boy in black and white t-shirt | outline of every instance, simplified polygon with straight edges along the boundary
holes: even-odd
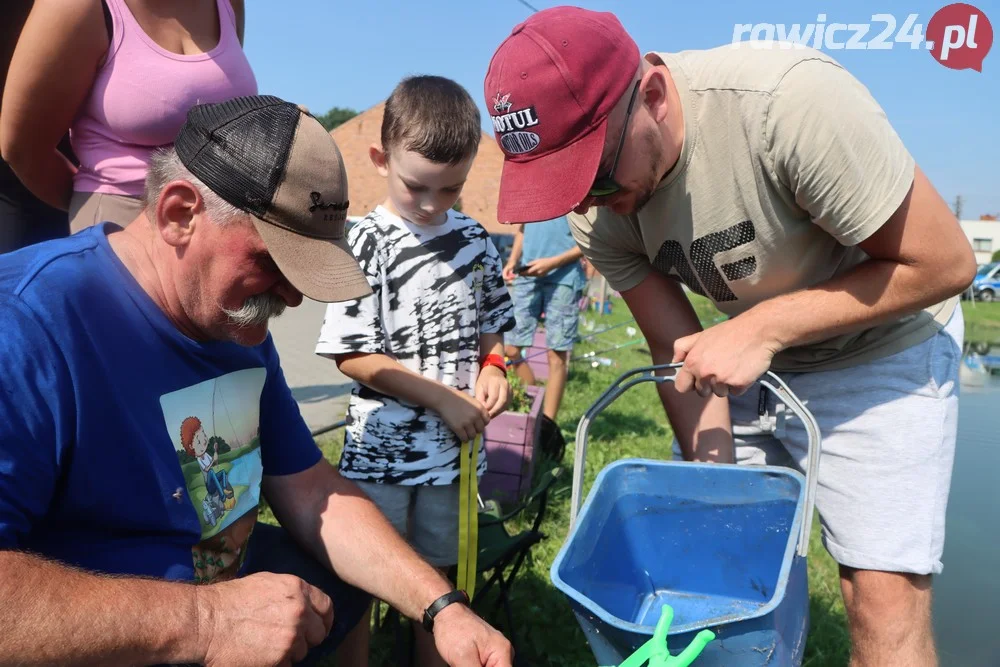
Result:
[[[489,420],[507,408],[509,393],[503,357],[502,334],[513,328],[512,305],[502,277],[502,262],[486,231],[474,220],[451,209],[460,194],[477,151],[481,133],[479,112],[468,93],[455,82],[439,77],[416,77],[404,80],[386,101],[380,146],[371,146],[370,157],[389,187],[387,200],[351,229],[347,238],[374,292],[358,301],[329,304],[315,352],[335,359],[342,372],[354,380],[340,470],[344,476],[356,481],[411,544],[433,565],[446,569],[458,560],[459,453],[461,444],[482,432]],[[418,664],[437,664],[432,637],[418,629]],[[359,649],[348,664],[367,664],[360,653],[367,651],[367,623],[361,622],[357,644],[349,640],[341,651]],[[485,472],[485,453],[480,449],[477,473]]]

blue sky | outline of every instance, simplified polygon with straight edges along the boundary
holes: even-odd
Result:
[[[483,77],[495,47],[532,11],[516,0],[439,0],[419,2],[380,0],[337,2],[330,0],[248,1],[247,7],[246,51],[259,81],[260,91],[304,104],[317,114],[335,105],[363,110],[383,100],[402,77],[413,74],[436,74],[451,77],[466,87],[480,105],[485,127],[489,119],[482,94]],[[950,204],[959,193],[964,199],[963,218],[978,218],[981,213],[1000,213],[1000,45],[995,44],[983,63],[983,72],[943,68],[926,50],[911,50],[908,43],[894,43],[892,49],[875,51],[827,51],[867,85],[918,162]],[[909,14],[916,14],[923,27],[945,2],[892,2],[763,0],[759,2],[650,2],[646,0],[578,1],[580,7],[614,12],[644,51],[674,51],[709,48],[731,42],[735,23],[809,24],[826,14],[826,23],[872,23],[872,36],[882,31],[886,24],[872,21],[873,13],[890,13],[897,21],[896,34]],[[975,4],[990,18],[995,32],[1000,32],[1000,0],[976,0]],[[526,0],[540,10],[560,3]]]

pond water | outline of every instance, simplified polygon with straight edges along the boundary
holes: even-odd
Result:
[[[934,580],[934,624],[942,666],[985,667],[1000,667],[1000,632],[996,629],[1000,616],[1000,457],[1000,346],[987,347],[980,345],[971,347],[979,352],[963,373],[960,403],[958,439],[947,517],[943,572]],[[982,364],[988,366],[982,371],[972,370]]]

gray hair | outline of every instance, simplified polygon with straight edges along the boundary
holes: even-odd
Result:
[[[156,222],[156,209],[162,189],[171,182],[177,180],[188,181],[198,190],[203,200],[209,218],[218,224],[223,225],[246,217],[248,214],[224,200],[190,172],[182,163],[173,146],[154,151],[147,172],[143,202],[145,212],[150,221]]]

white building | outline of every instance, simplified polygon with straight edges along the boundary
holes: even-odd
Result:
[[[985,264],[991,262],[993,253],[1000,250],[1000,221],[982,220],[961,220],[960,224],[967,237],[972,245],[978,264]]]

